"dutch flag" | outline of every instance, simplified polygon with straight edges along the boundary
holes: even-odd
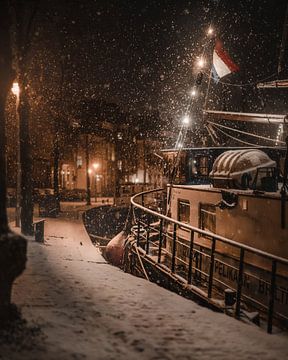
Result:
[[[239,67],[234,63],[228,54],[224,49],[223,44],[221,40],[217,39],[216,42],[213,53],[212,77],[215,81],[217,83],[223,77],[231,73],[239,71]]]

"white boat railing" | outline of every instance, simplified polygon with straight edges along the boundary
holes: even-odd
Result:
[[[229,288],[232,286],[224,283],[215,276],[215,265],[220,260],[215,258],[217,251],[217,246],[220,244],[238,249],[238,255],[236,259],[234,254],[234,259],[238,266],[233,268],[237,275],[235,293],[235,317],[239,319],[241,311],[241,302],[245,299],[263,309],[267,312],[267,332],[272,333],[273,319],[281,319],[284,323],[288,325],[288,289],[281,286],[282,296],[284,303],[285,311],[275,311],[275,300],[279,291],[277,284],[278,278],[285,279],[288,287],[287,272],[288,274],[288,260],[286,259],[235,241],[176,220],[162,213],[151,208],[156,202],[150,199],[155,198],[160,199],[159,194],[164,193],[164,189],[155,189],[148,191],[142,192],[133,196],[131,200],[132,207],[138,211],[138,215],[135,215],[135,220],[137,224],[134,228],[134,234],[136,238],[138,247],[144,247],[147,257],[151,253],[150,248],[153,248],[154,253],[154,257],[151,257],[158,265],[162,265],[163,254],[169,258],[169,266],[171,273],[176,275],[179,264],[184,266],[186,271],[180,275],[185,280],[188,285],[197,285],[203,276],[206,280],[206,285],[207,289],[206,296],[207,301],[211,300],[213,291],[215,286],[221,284]],[[243,287],[246,275],[245,270],[249,265],[246,258],[249,253],[264,260],[270,266],[269,279],[264,281],[268,299],[268,305],[248,295],[243,292]],[[211,245],[203,250],[196,241],[196,236],[205,238]],[[179,229],[189,234],[189,240],[184,242],[179,239]],[[180,248],[186,249],[188,262],[179,254]],[[206,263],[207,272],[202,269],[201,265],[203,258]],[[166,246],[168,242],[171,244],[171,250]],[[252,273],[251,278],[257,278]],[[225,262],[221,261],[219,262],[225,265]],[[283,271],[287,275],[283,276]],[[155,256],[155,248],[157,253]]]

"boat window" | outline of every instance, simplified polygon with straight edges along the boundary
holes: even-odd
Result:
[[[216,233],[216,207],[214,204],[200,203],[199,206],[199,227],[204,230],[209,231]]]
[[[178,221],[185,223],[190,223],[190,204],[188,200],[183,200],[179,199],[178,202]]]
[[[208,176],[209,172],[208,167],[208,157],[206,156],[202,156],[198,158],[198,169],[199,175],[206,176]]]
[[[198,155],[194,156],[193,154],[192,156],[190,156],[187,163],[188,167],[187,176],[187,182],[198,183],[202,181],[206,178],[208,178],[209,172],[209,160],[208,156]]]

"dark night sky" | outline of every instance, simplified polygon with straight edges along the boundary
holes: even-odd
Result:
[[[227,77],[227,82],[238,84],[255,82],[272,75],[276,72],[282,30],[287,0],[248,0],[244,1],[214,0],[207,1],[159,0],[102,1],[96,0],[77,1],[67,0],[59,2],[51,0],[46,3],[49,14],[58,19],[58,26],[65,34],[65,53],[69,55],[70,77],[67,88],[73,95],[100,98],[117,103],[126,110],[139,111],[146,109],[157,109],[173,118],[179,116],[189,102],[188,92],[194,84],[195,76],[194,66],[196,57],[200,55],[205,41],[205,32],[212,21],[227,50],[240,67],[240,73]],[[258,95],[254,87],[230,87],[225,90],[226,106],[257,110],[261,110]],[[220,109],[223,96],[223,86],[213,86],[210,91],[216,100],[212,106]],[[206,91],[206,78],[202,85],[202,94],[199,102],[200,106]],[[276,112],[273,102],[264,110]],[[212,46],[209,47],[207,56],[209,61],[212,56]],[[281,100],[278,107],[280,113],[285,103]],[[269,95],[263,94],[266,104]],[[251,93],[256,101],[251,103]]]

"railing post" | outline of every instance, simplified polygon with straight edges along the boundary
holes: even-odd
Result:
[[[144,206],[144,194],[141,194],[141,205]]]
[[[203,247],[200,246],[199,248],[198,257],[198,268],[200,271],[198,273],[198,280],[201,284],[202,278],[202,272],[201,274],[202,268],[202,254],[204,251]]]
[[[175,267],[176,253],[176,234],[177,224],[174,223],[173,230],[173,236],[172,251],[171,268],[172,273],[176,272],[175,271]]]
[[[150,253],[149,252],[149,243],[150,231],[150,227],[149,229],[150,225],[148,221],[147,225],[146,238],[146,254]]]
[[[242,247],[240,250],[239,266],[238,273],[238,281],[237,288],[236,301],[235,316],[238,320],[240,317],[240,312],[241,298],[243,281],[243,277],[244,259],[244,250]]]
[[[267,332],[271,334],[272,332],[273,319],[274,305],[274,300],[276,288],[276,276],[277,264],[276,260],[272,260],[271,280],[270,285],[270,296],[269,300],[268,317],[268,321]]]
[[[190,241],[189,254],[189,258],[188,275],[187,280],[188,284],[191,284],[192,282],[192,273],[193,259],[193,255],[194,237],[194,231],[191,231],[190,236]]]
[[[161,217],[160,221],[159,236],[159,240],[158,257],[158,263],[162,262],[161,261],[162,244],[163,230],[163,220]]]
[[[140,227],[141,223],[140,225],[140,219],[138,219],[137,235],[137,247],[141,246],[140,245]]]
[[[207,294],[208,298],[211,298],[212,294],[213,279],[214,271],[214,257],[216,241],[214,237],[212,237],[212,241],[211,254],[210,260],[209,277],[208,288],[208,292]]]

